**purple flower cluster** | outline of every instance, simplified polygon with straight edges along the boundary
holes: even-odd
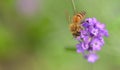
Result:
[[[79,36],[75,39],[79,41],[79,44],[76,45],[77,51],[78,53],[82,53],[86,60],[87,58],[88,62],[94,63],[97,59],[98,60],[99,57],[98,56],[96,53],[96,52],[101,50],[102,46],[104,46],[104,39],[103,38],[104,36],[107,37],[109,36],[108,32],[105,28],[105,24],[103,24],[96,20],[96,18],[89,18],[85,19],[82,23],[82,25],[84,29],[80,31],[80,36]]]

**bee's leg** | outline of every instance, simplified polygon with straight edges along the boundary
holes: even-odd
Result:
[[[77,32],[77,36],[80,36],[80,32]]]
[[[80,25],[77,25],[76,30],[78,32],[80,32],[81,29]]]
[[[72,17],[68,16],[68,22],[71,23],[71,18]]]
[[[75,39],[76,37],[76,33],[74,31],[72,34]]]
[[[81,30],[84,30],[84,28],[85,27],[81,26]]]

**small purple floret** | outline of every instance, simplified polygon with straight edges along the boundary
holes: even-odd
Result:
[[[90,44],[90,45],[93,49],[95,51],[100,51],[101,49],[102,44],[104,44],[98,39],[96,38],[92,40]]]
[[[99,59],[99,57],[95,54],[89,54],[87,58],[88,62],[93,63]]]
[[[82,47],[82,43],[76,45],[77,51],[79,53],[85,52],[84,51]]]

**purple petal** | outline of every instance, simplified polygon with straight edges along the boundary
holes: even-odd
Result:
[[[87,58],[88,62],[93,63],[97,61],[99,57],[95,54],[89,54]]]
[[[93,20],[92,18],[88,18],[84,21],[88,22],[89,25],[94,25]]]
[[[76,49],[77,53],[81,53],[84,52],[83,48],[81,47],[81,43],[76,45],[77,51]]]
[[[85,43],[89,43],[91,41],[91,37],[89,36],[85,36],[82,38]]]
[[[88,28],[89,27],[89,23],[87,22],[83,22],[82,26],[85,28]]]
[[[82,30],[80,35],[82,39],[83,38],[86,36],[88,36],[88,34],[86,30]]]
[[[94,24],[95,22],[95,25],[98,21],[97,22],[96,18],[92,18]]]
[[[93,49],[93,50],[97,51],[101,50],[102,42],[98,39],[96,38],[92,40],[90,44]]]
[[[98,29],[92,28],[90,31],[92,35],[97,36],[98,33]]]
[[[104,32],[103,30],[104,36],[108,37],[109,35],[107,30],[105,28]]]
[[[85,50],[87,50],[89,47],[88,43],[82,43],[82,48]]]
[[[105,45],[104,44],[104,40],[103,37],[98,37],[101,42],[101,46]]]
[[[108,37],[109,35],[107,30],[105,29],[104,29],[100,31],[99,32],[98,36],[104,36]]]
[[[101,30],[103,30],[105,28],[105,24],[97,23],[96,25],[96,29],[97,28]]]

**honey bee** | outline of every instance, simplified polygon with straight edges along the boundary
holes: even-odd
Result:
[[[81,11],[83,12],[77,13],[75,12],[75,14],[72,19],[72,22],[69,27],[71,32],[74,38],[75,36],[75,38],[80,35],[80,31],[83,29],[82,25],[81,25],[83,20],[84,20],[86,12],[85,11]],[[75,6],[73,0],[72,1],[72,2],[74,10],[75,11]]]
[[[81,26],[83,19],[84,21],[85,15],[87,13],[83,12],[81,12],[73,16],[72,21],[73,22],[69,25],[71,26],[69,27],[72,34],[75,38],[80,35],[80,31],[84,28]]]

